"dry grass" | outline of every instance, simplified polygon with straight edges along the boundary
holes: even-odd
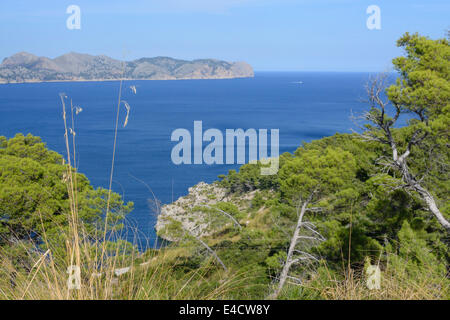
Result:
[[[143,262],[139,262],[135,259],[128,272],[117,276],[114,271],[123,267],[134,259],[120,260],[118,256],[108,260],[103,268],[104,272],[100,276],[95,268],[89,268],[89,263],[83,265],[81,273],[81,289],[69,289],[67,282],[68,277],[66,264],[55,263],[50,249],[42,255],[36,258],[34,265],[29,272],[24,272],[13,267],[11,262],[3,258],[0,267],[3,274],[15,275],[14,279],[5,277],[0,282],[0,299],[58,300],[65,299],[71,300],[144,299],[222,299],[229,293],[248,281],[244,274],[231,275],[220,271],[214,285],[204,286],[209,280],[206,276],[212,271],[216,271],[218,267],[209,261],[199,268],[182,274],[176,272],[180,257],[172,253],[170,249],[156,251]]]
[[[320,297],[324,299],[335,300],[446,300],[450,298],[449,280],[444,277],[440,279],[436,279],[432,266],[429,266],[429,272],[426,271],[415,277],[407,274],[406,270],[393,269],[388,266],[381,272],[381,289],[368,290],[365,277],[351,269],[345,273],[344,279],[338,279],[328,274],[327,280],[315,282],[314,279],[305,286],[313,291],[317,292]]]

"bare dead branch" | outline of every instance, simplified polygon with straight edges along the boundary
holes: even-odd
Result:
[[[235,225],[240,229],[242,229],[242,227],[239,223],[233,216],[226,212],[218,208],[212,207],[208,205],[200,205],[201,207],[205,207],[209,209],[215,210],[223,214],[229,218],[231,220],[232,220]]]

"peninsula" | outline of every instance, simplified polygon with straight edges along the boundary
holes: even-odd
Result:
[[[21,52],[4,59],[0,65],[0,83],[46,82],[57,81],[103,81],[123,79],[134,80],[170,80],[193,79],[224,79],[254,77],[253,67],[244,62],[229,62],[213,59],[201,59],[189,61],[165,57],[142,58],[130,61],[120,61],[104,55],[93,55],[71,52],[55,58],[40,57],[26,52]]]

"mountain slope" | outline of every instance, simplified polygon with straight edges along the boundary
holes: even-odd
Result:
[[[122,70],[124,79],[147,80],[207,79],[220,79],[254,77],[253,68],[245,62],[229,62],[212,59],[204,59],[189,61],[165,57],[143,58],[131,61],[119,61],[103,55],[96,56],[71,52],[52,59],[45,57],[39,57],[26,52],[21,52],[4,59],[0,66],[0,83],[11,83],[53,81],[116,80],[122,78]]]

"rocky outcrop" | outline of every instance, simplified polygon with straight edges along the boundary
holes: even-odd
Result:
[[[253,77],[254,73],[252,67],[244,62],[229,62],[212,59],[205,59],[189,61],[166,57],[144,58],[124,62],[102,55],[96,56],[71,52],[53,59],[45,57],[40,57],[25,52],[21,52],[4,59],[0,67],[0,83],[40,82],[45,81],[94,81],[117,80],[121,78],[132,80],[168,80],[191,79],[223,79]]]
[[[208,184],[201,182],[195,186],[190,188],[187,196],[181,197],[173,203],[162,206],[160,214],[158,216],[155,228],[159,236],[164,239],[171,241],[176,241],[175,237],[165,228],[170,224],[176,221],[180,222],[183,230],[195,236],[200,237],[211,235],[214,230],[210,226],[205,216],[205,212],[204,208],[215,204],[220,201],[229,201],[227,194],[227,190],[215,184]]]
[[[258,191],[257,190],[245,193],[234,194],[230,194],[228,190],[222,187],[216,182],[209,184],[200,181],[196,186],[189,188],[188,195],[181,197],[173,203],[162,206],[157,221],[155,228],[159,237],[171,241],[176,241],[180,240],[169,226],[174,223],[178,223],[185,234],[189,234],[196,237],[204,237],[209,236],[222,229],[226,226],[235,226],[240,227],[248,224],[248,217],[243,216],[240,222],[230,214],[218,208],[220,204],[231,204],[235,207],[237,211],[244,212],[250,208],[252,200]],[[217,219],[221,219],[220,223],[217,224]]]

